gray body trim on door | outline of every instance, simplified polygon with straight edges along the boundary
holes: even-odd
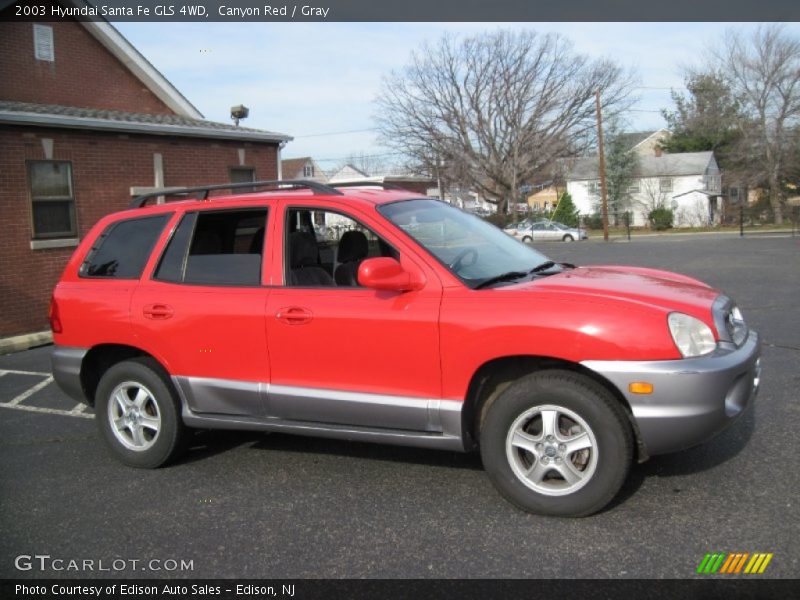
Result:
[[[447,400],[364,393],[196,377],[174,376],[173,380],[183,402],[183,420],[188,426],[212,429],[237,429],[275,431],[305,435],[464,451],[461,420],[463,402]]]

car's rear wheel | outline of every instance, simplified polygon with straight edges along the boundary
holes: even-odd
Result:
[[[523,243],[528,243],[532,242],[532,237],[530,236],[524,236],[522,240]]]
[[[633,437],[627,417],[619,404],[605,389],[581,375],[566,371],[543,371],[525,377],[510,385],[492,403],[485,412],[480,432],[480,444],[483,463],[494,484],[507,499],[524,510],[539,514],[563,516],[586,516],[604,508],[618,492],[627,474],[633,455]]]
[[[573,235],[567,234],[562,238],[564,242],[570,242],[574,241]]]
[[[126,465],[143,468],[156,468],[174,458],[183,450],[186,433],[180,414],[180,403],[170,382],[160,366],[153,359],[139,358],[118,363],[107,370],[99,382],[95,398],[96,421],[102,436],[114,455]]]

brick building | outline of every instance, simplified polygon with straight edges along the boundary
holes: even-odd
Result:
[[[156,188],[198,185],[219,182],[279,178],[280,149],[291,137],[281,134],[203,120],[198,110],[107,22],[0,22],[0,214],[3,250],[0,254],[0,338],[47,330],[48,301],[53,287],[78,241],[101,216],[127,207],[131,197]]]

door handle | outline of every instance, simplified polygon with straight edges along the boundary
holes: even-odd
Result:
[[[286,307],[278,310],[275,314],[276,319],[284,323],[291,325],[296,325],[309,323],[313,317],[313,313],[307,309],[300,307]]]
[[[174,314],[174,310],[171,306],[164,304],[151,304],[145,306],[143,309],[143,313],[146,318],[157,320],[163,320],[171,318]]]

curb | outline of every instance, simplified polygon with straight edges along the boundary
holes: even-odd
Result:
[[[52,343],[53,340],[51,331],[47,330],[28,334],[4,338],[0,338],[0,355],[8,354]]]

